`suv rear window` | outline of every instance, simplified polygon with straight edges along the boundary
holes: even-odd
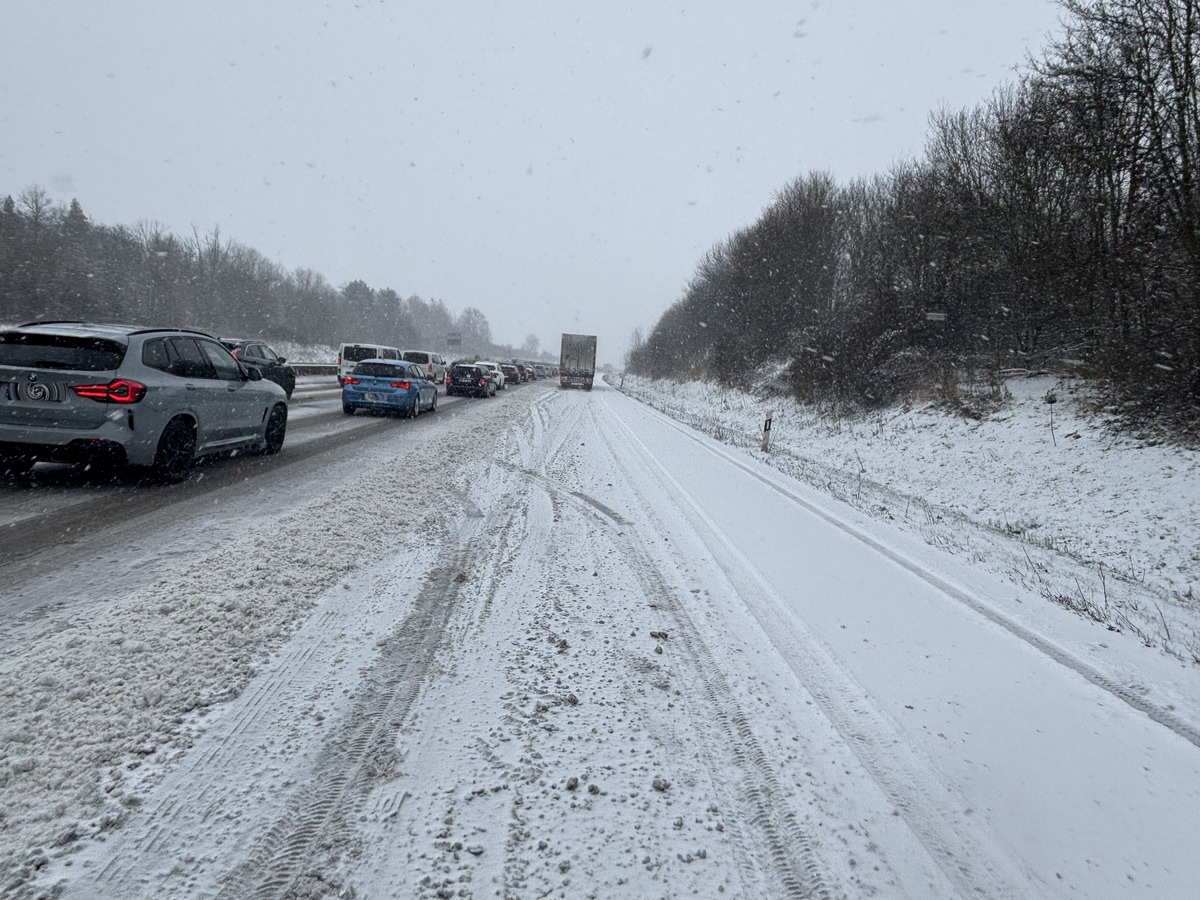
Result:
[[[429,353],[416,351],[406,351],[401,355],[404,360],[421,364],[427,364],[431,362]]]
[[[119,367],[125,355],[127,345],[108,339],[93,337],[16,332],[0,333],[0,365],[79,371],[112,371]]]

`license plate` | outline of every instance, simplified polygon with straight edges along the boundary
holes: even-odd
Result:
[[[383,400],[384,398],[382,394],[373,392],[369,392],[364,395],[366,400],[372,402],[378,402]]]
[[[14,395],[24,401],[36,403],[56,403],[64,400],[62,387],[59,383],[34,382],[30,383],[12,383],[10,395]]]

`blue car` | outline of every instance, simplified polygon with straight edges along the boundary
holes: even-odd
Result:
[[[345,379],[342,389],[342,406],[345,414],[353,415],[359,410],[378,410],[400,414],[415,419],[422,411],[437,412],[437,388],[422,366],[409,362],[376,358],[360,361]]]

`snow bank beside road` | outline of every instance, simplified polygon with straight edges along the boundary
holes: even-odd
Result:
[[[773,408],[772,453],[761,456],[774,466],[868,512],[920,531],[928,542],[1005,572],[1012,580],[1109,627],[1130,633],[1178,658],[1200,664],[1200,478],[1200,452],[1151,442],[1115,431],[1085,409],[1077,384],[1046,377],[1011,379],[1007,386],[1012,399],[980,421],[953,415],[931,404],[886,410],[853,418],[829,418],[782,397],[758,397],[704,383],[676,383],[625,376],[621,384],[625,393],[729,443],[752,450],[759,446],[766,411]],[[1058,402],[1045,403],[1050,392]]]

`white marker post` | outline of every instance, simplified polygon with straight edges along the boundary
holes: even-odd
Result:
[[[763,428],[763,435],[761,448],[764,453],[769,451],[773,414],[773,410],[768,410],[766,416]]]

